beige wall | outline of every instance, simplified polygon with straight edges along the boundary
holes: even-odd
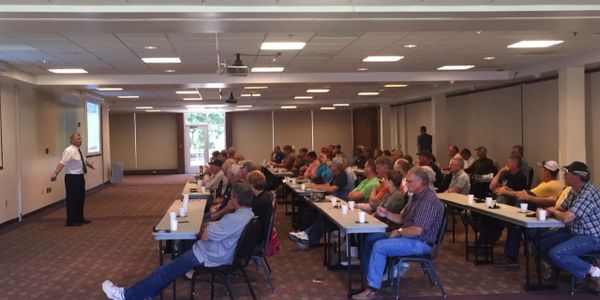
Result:
[[[405,129],[405,145],[403,148],[405,153],[409,154],[416,158],[417,148],[416,140],[421,126],[426,126],[427,128],[431,128],[432,121],[431,106],[431,101],[426,101],[404,105],[405,115],[404,123]],[[434,144],[435,142],[435,136],[433,136]],[[403,118],[399,118],[400,122]]]
[[[315,148],[320,149],[320,147],[331,144],[337,145],[338,144],[342,146],[342,151],[351,157],[353,154],[352,127],[348,125],[352,123],[351,110],[340,110],[338,111],[314,111],[314,140]],[[306,146],[310,149],[310,144]]]
[[[17,129],[18,116],[17,111],[17,102],[16,89],[13,85],[9,84],[0,83],[0,119],[2,123],[2,135],[3,169],[0,170],[0,223],[17,217],[19,212],[19,196],[20,190],[18,186],[19,180],[18,174],[20,169],[18,157],[18,149],[17,140],[19,136]]]
[[[233,147],[238,151],[242,152],[246,159],[256,162],[260,162],[264,160],[268,161],[272,148],[273,139],[272,116],[272,112],[236,112],[231,114],[232,138]]]
[[[110,113],[110,138],[111,158],[113,162],[119,161],[123,162],[125,170],[170,170],[178,168],[177,130],[177,114],[173,113]]]
[[[589,167],[592,174],[592,179],[598,187],[600,184],[600,137],[600,118],[598,117],[600,114],[600,72],[590,74],[586,75],[586,112],[587,110],[586,118],[587,122],[586,127],[587,161]]]
[[[275,145],[278,145],[282,147],[287,144],[293,145],[297,149],[304,147],[311,148],[311,111],[276,111],[274,114],[274,136]],[[315,145],[316,148],[319,145]]]

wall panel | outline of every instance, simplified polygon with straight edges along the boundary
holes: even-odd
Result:
[[[303,147],[312,148],[311,129],[311,111],[276,111],[274,114],[274,129],[275,145],[278,145],[282,147],[287,144],[293,145],[296,149]],[[319,147],[317,144],[315,147]]]
[[[174,170],[178,169],[178,142],[177,135],[178,131],[177,124],[178,119],[177,114],[171,113],[138,113],[136,116],[136,132],[138,169],[143,170]]]
[[[351,157],[353,154],[352,138],[351,117],[351,110],[338,110],[334,111],[314,111],[314,138],[315,148],[320,149],[320,147],[331,144],[337,145],[338,144],[342,146],[342,151]]]
[[[273,141],[271,112],[236,112],[231,114],[231,124],[227,125],[232,127],[231,133],[232,139],[232,144],[238,151],[243,153],[246,159],[252,160],[255,162],[260,162],[263,160],[268,160],[272,149],[272,145]]]

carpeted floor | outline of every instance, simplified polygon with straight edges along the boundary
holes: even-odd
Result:
[[[120,285],[129,285],[144,277],[158,265],[157,242],[152,238],[151,230],[179,194],[189,176],[183,175],[157,175],[153,176],[127,176],[122,185],[109,185],[88,195],[86,205],[86,217],[92,219],[94,223],[80,227],[64,227],[64,207],[57,206],[28,218],[24,222],[7,226],[0,231],[0,299],[105,299],[100,287],[101,282],[107,278]],[[322,264],[322,248],[315,248],[303,251],[286,238],[290,227],[290,217],[284,215],[281,204],[277,226],[281,239],[282,249],[277,255],[269,259],[272,269],[276,292],[272,295],[262,273],[250,268],[249,275],[259,299],[346,299],[347,273],[340,271],[327,271]],[[524,267],[517,269],[498,269],[488,265],[478,266],[464,260],[464,233],[460,231],[454,244],[448,234],[435,265],[451,299],[504,299],[508,298],[532,299],[591,299],[597,296],[583,290],[574,297],[569,296],[567,282],[561,283],[558,291],[529,293],[523,291]],[[430,286],[427,280],[419,270],[411,270],[401,282],[401,294],[403,299],[418,299],[439,298],[438,290]],[[249,299],[250,295],[241,278],[234,278],[233,289],[237,299]],[[181,278],[177,281],[178,299],[189,299],[189,280]],[[208,284],[198,282],[196,300],[209,298]],[[224,290],[217,285],[216,298],[225,298]],[[390,287],[380,294],[388,299],[394,294]],[[359,272],[353,274],[355,287],[359,285]],[[171,288],[164,292],[165,299],[172,299]],[[502,251],[500,244],[496,250],[499,257]]]

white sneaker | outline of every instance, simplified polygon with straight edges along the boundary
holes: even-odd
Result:
[[[354,257],[350,260],[350,264],[353,266],[359,266],[360,264],[360,260],[358,258]],[[344,260],[340,262],[341,265],[347,267],[348,265],[348,260]]]
[[[289,232],[288,236],[291,240],[295,242],[299,242],[300,240],[304,240],[308,241],[308,235],[303,231],[299,232]]]
[[[105,280],[102,284],[102,289],[108,298],[112,300],[125,300],[124,292],[124,288],[122,287],[118,287],[108,280]]]
[[[190,280],[192,280],[194,272],[194,270],[191,270],[185,273],[185,277]]]

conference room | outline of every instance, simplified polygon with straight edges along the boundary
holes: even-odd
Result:
[[[589,0],[560,1],[468,0],[322,0],[171,0],[0,0],[0,257],[0,299],[233,299],[430,299],[444,297],[455,299],[561,299],[598,297],[600,271],[595,260],[600,244],[566,259],[559,245],[548,246],[546,236],[558,232],[570,237],[600,241],[597,189],[600,170],[600,121],[593,116],[600,111],[600,2]],[[393,252],[423,247],[423,253]]]

